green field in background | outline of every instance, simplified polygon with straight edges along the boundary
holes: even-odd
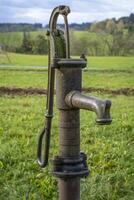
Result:
[[[12,46],[17,47],[21,45],[23,37],[23,32],[0,32],[0,43],[10,46]],[[31,37],[34,38],[38,35],[41,34],[45,35],[46,33],[45,29],[44,31],[35,31],[29,32]]]
[[[98,70],[94,71],[89,69],[88,71],[83,71],[83,79],[82,84],[84,88],[92,87],[99,88],[111,89],[126,88],[133,88],[134,86],[134,70],[129,72],[128,70],[121,72],[117,70],[111,71],[106,71]],[[0,69],[0,86],[13,87],[22,87],[26,88],[30,87],[43,88],[47,88],[47,69],[41,68],[40,67],[38,72],[37,68],[32,68],[30,71],[30,67],[27,67],[25,72],[23,67],[23,70],[22,67],[19,69],[16,67],[9,69],[4,68]]]
[[[0,45],[1,43],[6,45],[11,46],[17,47],[21,45],[23,38],[23,32],[0,32]],[[97,34],[95,33],[90,33],[87,31],[73,31],[73,33],[74,37],[78,37],[79,38],[84,37],[97,38]],[[46,35],[46,30],[42,30],[44,31],[33,31],[29,32],[29,33],[31,37],[31,38],[35,39],[34,38],[41,34],[42,35]],[[72,30],[71,33],[69,34],[72,34]]]
[[[93,57],[89,56],[87,57],[88,61],[88,68],[109,69],[134,69],[134,57]],[[0,65],[7,64],[7,65],[26,66],[46,66],[48,65],[47,60],[47,56],[45,55],[29,55],[12,53],[8,53],[8,55],[11,61],[11,63],[9,63],[9,62],[5,55],[1,55],[0,53]]]
[[[134,87],[134,57],[86,57],[88,58],[87,71],[83,69],[83,87],[85,88],[89,87],[104,88],[112,89],[125,88],[129,87],[132,88]],[[0,86],[4,86],[25,87],[25,88],[32,87],[37,87],[46,88],[47,86],[47,56],[26,55],[20,54],[15,54],[11,53],[13,54],[9,54],[11,61],[17,65],[12,65],[0,65]]]

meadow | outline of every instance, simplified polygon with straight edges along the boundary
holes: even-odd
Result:
[[[130,57],[116,56],[118,57],[110,56],[112,57],[107,56],[103,57],[104,56],[87,56],[87,62],[88,60],[87,68],[89,69],[93,68],[94,69],[106,69],[108,70],[117,69],[115,70],[119,69],[123,70],[123,69],[127,70],[128,69],[134,69],[134,57]],[[47,66],[48,61],[46,55],[33,55],[13,53],[9,53],[7,54],[11,62],[10,63],[5,54],[0,54],[0,63],[1,69],[4,65],[17,66],[27,66]]]
[[[83,79],[82,83],[84,88],[94,87],[97,88],[113,89],[126,88],[133,88],[134,84],[134,70],[126,70],[121,71],[115,70],[108,71],[102,70],[91,70],[89,69],[88,71],[84,71],[83,74]],[[13,87],[27,88],[31,87],[36,88],[47,88],[47,72],[46,68],[31,68],[26,67],[26,70],[18,67],[9,69],[5,67],[0,70],[0,81],[2,86],[8,87],[12,86]]]
[[[29,200],[54,200],[58,199],[57,182],[50,174],[51,168],[51,160],[54,155],[58,154],[58,113],[55,102],[54,109],[54,115],[51,141],[49,167],[42,169],[37,165],[36,157],[37,137],[39,132],[43,126],[46,99],[45,95],[13,95],[0,94],[0,147],[0,199],[5,200]],[[109,93],[105,94],[101,92],[91,92],[89,95],[97,96],[105,99],[107,98],[112,101],[112,108],[111,110],[113,121],[110,126],[97,126],[95,123],[95,114],[84,110],[81,111],[81,150],[87,154],[90,173],[89,177],[81,180],[81,200],[133,200],[134,194],[134,161],[133,157],[134,153],[133,147],[134,143],[134,116],[133,112],[134,104],[134,98],[133,94],[127,96],[123,95]],[[83,71],[83,88],[89,87],[111,89],[117,90],[123,88],[134,88],[134,57],[88,57],[88,69]],[[11,52],[10,56],[12,63],[9,64],[4,57],[5,65],[1,60],[0,71],[0,87],[41,88],[47,88],[47,58],[46,56],[40,56],[13,54]]]

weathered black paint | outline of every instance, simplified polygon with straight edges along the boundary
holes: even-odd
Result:
[[[53,165],[52,174],[58,178],[59,194],[59,200],[80,200],[80,177],[86,177],[89,173],[86,161],[86,155],[80,152],[80,109],[86,109],[95,112],[97,116],[96,122],[99,124],[111,124],[110,110],[111,102],[108,100],[101,100],[97,98],[89,96],[90,97],[81,94],[82,82],[82,68],[86,67],[87,60],[83,54],[79,59],[74,59],[70,58],[70,54],[69,35],[68,27],[67,16],[70,11],[69,7],[65,6],[59,6],[54,9],[50,18],[49,28],[51,28],[47,34],[49,37],[50,50],[49,52],[48,89],[48,93],[46,111],[47,111],[46,118],[45,126],[39,137],[38,148],[38,162],[42,167],[46,166],[48,159],[50,138],[51,120],[53,112],[54,79],[56,71],[56,95],[57,107],[59,111],[59,155],[55,156],[53,160]],[[63,16],[65,24],[65,32],[58,30],[56,26],[59,13]],[[42,140],[44,136],[46,141],[45,150],[45,155],[44,160],[41,159],[42,145]]]

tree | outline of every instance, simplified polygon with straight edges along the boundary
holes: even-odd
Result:
[[[99,25],[98,27],[98,23],[93,23],[90,27],[90,31],[93,32],[97,32],[95,33],[100,32]]]
[[[96,56],[100,54],[100,50],[99,52],[100,48],[100,44],[98,40],[91,40],[93,41],[88,41],[88,46],[89,44],[88,51],[91,56]]]
[[[76,55],[87,54],[88,50],[88,45],[89,47],[88,43],[88,39],[85,37],[76,37],[75,33],[72,31],[71,30],[70,37],[70,42],[71,50],[71,54]]]
[[[24,30],[23,34],[23,38],[21,47],[21,51],[24,53],[32,53],[33,45],[33,40],[32,40],[29,32],[25,32]]]
[[[107,19],[106,27],[106,31],[111,34],[115,33],[116,29],[116,24],[114,20],[112,19],[108,20]]]
[[[48,51],[48,43],[45,36],[40,34],[40,35],[37,36],[34,42],[33,49],[32,50],[34,54],[46,54]]]
[[[117,30],[117,32],[123,32],[124,28],[125,28],[123,20],[121,20],[116,24]]]

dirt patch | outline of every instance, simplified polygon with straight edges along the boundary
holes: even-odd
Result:
[[[111,89],[97,88],[89,87],[91,88],[85,88],[81,89],[84,90],[82,91],[86,93],[90,92],[88,93],[93,92],[98,92],[106,94],[120,95],[124,95],[129,96],[134,95],[134,88],[122,88],[113,90]]]
[[[14,95],[35,95],[39,94],[40,95],[45,94],[45,95],[47,94],[47,90],[46,89],[38,88],[30,88],[32,87],[28,88],[23,88],[9,87],[0,87],[0,96],[1,94]]]
[[[4,94],[9,95],[45,95],[47,94],[47,90],[46,89],[38,88],[24,88],[8,87],[0,87],[0,95],[6,95]],[[89,88],[84,88],[81,90],[85,93],[97,92],[105,94],[122,95],[124,95],[129,96],[134,95],[134,88],[122,88],[114,90],[110,89],[96,88],[91,87]]]
[[[96,73],[126,73],[130,74],[134,73],[134,70],[130,70],[126,69],[128,70],[124,69],[126,70],[120,69],[84,69],[83,71],[87,72]]]
[[[12,68],[2,68],[1,66],[0,70],[5,71],[9,71],[13,72],[11,71],[16,72],[47,72],[48,71],[47,68],[41,69],[42,68],[38,69],[29,69],[31,68],[27,69],[23,68],[24,69],[20,68],[21,69],[17,68],[18,69]]]

